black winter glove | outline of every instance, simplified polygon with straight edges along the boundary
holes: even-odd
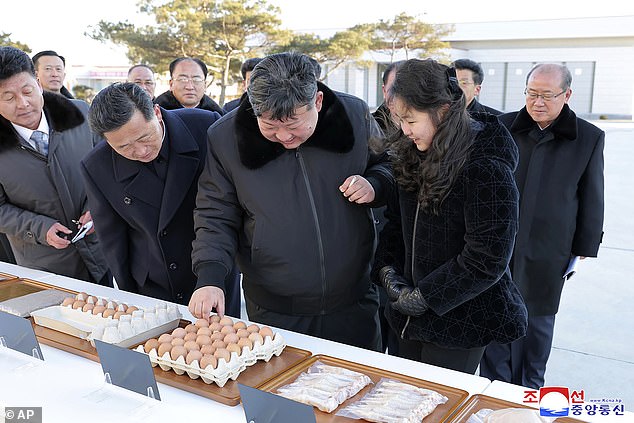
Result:
[[[390,301],[396,301],[399,297],[403,288],[410,286],[405,279],[400,275],[396,271],[392,266],[384,266],[379,272],[379,278],[381,285],[385,288],[388,295]]]
[[[402,314],[415,317],[423,314],[427,311],[429,307],[422,294],[419,288],[412,289],[410,286],[401,290],[399,298],[391,304],[392,308],[398,311]]]

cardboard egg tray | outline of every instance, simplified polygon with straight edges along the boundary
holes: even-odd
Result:
[[[169,352],[165,353],[160,357],[154,347],[148,354],[153,367],[159,366],[162,370],[167,371],[171,370],[180,375],[186,374],[192,379],[200,379],[207,384],[214,383],[220,387],[224,386],[228,380],[236,380],[239,375],[248,367],[254,365],[259,359],[267,362],[274,356],[280,357],[286,345],[284,338],[276,332],[272,340],[269,336],[265,337],[263,344],[256,342],[252,350],[244,346],[240,355],[235,352],[231,352],[231,358],[228,363],[222,358],[218,359],[218,364],[215,369],[208,366],[203,370],[196,359],[188,366],[182,356],[175,360],[171,359]],[[146,353],[143,345],[138,345],[135,350],[142,353]]]

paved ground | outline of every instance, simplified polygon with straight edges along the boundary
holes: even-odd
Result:
[[[554,342],[545,380],[546,386],[566,386],[572,389],[585,389],[586,398],[621,398],[628,410],[634,409],[634,288],[632,284],[634,272],[634,138],[634,123],[608,123],[599,121],[594,123],[606,130],[605,167],[605,234],[598,258],[585,260],[580,263],[577,274],[568,282],[563,294],[561,306],[556,321]]]

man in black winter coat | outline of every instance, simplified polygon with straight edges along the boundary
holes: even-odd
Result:
[[[555,319],[566,277],[565,273],[570,261],[577,257],[596,257],[603,236],[604,198],[603,153],[605,132],[577,116],[567,105],[571,95],[572,75],[565,66],[557,64],[538,64],[528,73],[525,92],[527,105],[519,111],[502,115],[498,118],[510,131],[519,149],[520,159],[515,177],[520,196],[519,228],[511,263],[512,275],[524,298],[529,314],[527,336],[507,345],[493,344],[488,346],[480,365],[482,376],[536,389],[543,386],[547,360],[551,349]]]
[[[312,63],[307,56],[295,53],[283,53],[266,57],[253,69],[247,95],[236,110],[220,120],[209,129],[207,163],[199,181],[199,190],[194,218],[196,231],[192,257],[199,284],[188,307],[194,316],[205,318],[214,307],[221,315],[224,309],[222,283],[236,256],[243,275],[243,287],[249,319],[274,326],[378,351],[381,345],[378,328],[378,295],[370,279],[370,267],[375,245],[375,231],[370,208],[383,205],[394,184],[386,156],[371,153],[368,140],[381,134],[364,101],[352,96],[334,92],[317,81]]]
[[[170,89],[160,95],[155,99],[155,103],[167,110],[183,108],[197,108],[219,113],[221,115],[225,114],[223,110],[215,101],[205,94],[207,73],[208,73],[207,67],[204,62],[199,59],[195,58],[180,57],[171,62],[169,68],[171,80],[169,81]]]

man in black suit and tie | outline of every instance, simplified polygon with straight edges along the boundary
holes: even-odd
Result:
[[[165,110],[153,104],[149,95],[135,83],[118,83],[101,90],[93,101],[89,113],[89,121],[93,131],[106,139],[82,160],[82,170],[95,227],[111,270],[119,287],[124,290],[187,305],[197,282],[192,270],[191,253],[194,236],[193,210],[195,206],[198,178],[204,166],[207,149],[207,128],[220,117],[219,113],[198,109]],[[234,268],[226,278],[227,314],[240,316],[239,275]]]

